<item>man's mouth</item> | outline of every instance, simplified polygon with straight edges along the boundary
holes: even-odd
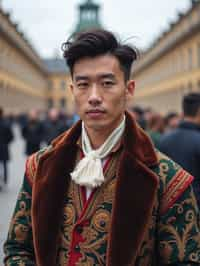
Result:
[[[96,118],[97,118],[104,114],[105,112],[105,111],[98,109],[91,109],[93,110],[89,110],[85,113],[91,117]]]
[[[105,111],[101,109],[92,109],[90,110],[89,110],[85,113],[105,113]]]

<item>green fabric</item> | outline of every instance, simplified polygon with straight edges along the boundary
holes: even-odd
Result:
[[[160,181],[157,197],[150,222],[149,222],[147,231],[136,261],[135,266],[153,265],[160,266],[170,265],[171,266],[194,266],[200,265],[200,220],[199,211],[197,207],[196,201],[191,185],[187,188],[170,208],[166,212],[161,214],[161,210],[163,201],[163,196],[170,182],[181,168],[166,157],[158,153],[160,157],[160,162],[158,166],[152,169],[159,177]],[[30,214],[31,202],[31,188],[25,176],[21,191],[20,191],[13,217],[11,221],[10,228],[7,239],[4,246],[5,255],[5,266],[30,266],[35,265],[32,235],[31,218]],[[102,245],[96,250],[97,254],[88,253],[85,257],[90,257],[92,261],[97,261],[97,257],[103,258],[106,252],[107,243],[102,241]],[[99,231],[90,222],[89,231],[95,233],[97,240],[102,237],[103,232]],[[103,208],[111,214],[112,205],[105,202],[98,208]],[[67,255],[68,251],[66,247],[59,246],[59,253],[62,249],[63,256]],[[66,207],[73,203],[67,197],[66,199]],[[65,229],[62,225],[61,231],[66,238]],[[66,265],[59,262],[56,265]],[[70,242],[70,238],[65,239]],[[100,210],[97,208],[96,213]]]
[[[4,245],[5,258],[4,260],[6,266],[30,266],[35,265],[34,260],[34,255],[32,235],[31,218],[30,212],[31,206],[31,188],[25,176],[22,187],[19,193],[17,201],[12,220],[11,221],[7,239]]]

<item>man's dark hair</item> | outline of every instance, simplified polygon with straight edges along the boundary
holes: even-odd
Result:
[[[189,116],[193,117],[197,115],[197,114],[200,110],[200,93],[190,93],[186,95],[185,95],[183,99],[182,108],[183,106],[183,112],[185,116]]]
[[[164,121],[167,126],[169,122],[169,121],[174,118],[179,117],[179,114],[176,112],[169,112],[169,114],[168,112],[164,118]]]
[[[113,33],[105,30],[98,29],[82,32],[75,36],[72,41],[69,40],[63,44],[62,48],[64,57],[68,66],[69,66],[72,77],[73,75],[73,69],[74,65],[78,60],[86,57],[90,57],[92,58],[97,56],[106,54],[110,54],[116,57],[119,61],[121,68],[124,73],[125,80],[128,80],[130,77],[130,73],[132,64],[137,58],[137,54],[138,54],[136,49],[128,45],[122,44],[117,40]]]

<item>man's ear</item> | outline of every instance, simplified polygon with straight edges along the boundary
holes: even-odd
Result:
[[[126,91],[127,95],[127,96],[131,96],[131,98],[134,94],[135,88],[135,81],[133,80],[129,80],[127,83]]]

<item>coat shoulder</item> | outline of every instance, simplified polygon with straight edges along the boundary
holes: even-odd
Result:
[[[164,154],[157,150],[158,164],[153,170],[158,177],[159,179],[159,184],[160,206],[160,210],[161,214],[163,214],[171,207],[190,185],[194,179],[193,176],[186,171],[179,165],[171,159]]]
[[[34,180],[35,176],[38,166],[40,160],[42,156],[46,155],[48,153],[52,150],[52,145],[50,145],[29,156],[26,161],[26,166],[25,173],[28,180],[30,184],[32,184]]]

